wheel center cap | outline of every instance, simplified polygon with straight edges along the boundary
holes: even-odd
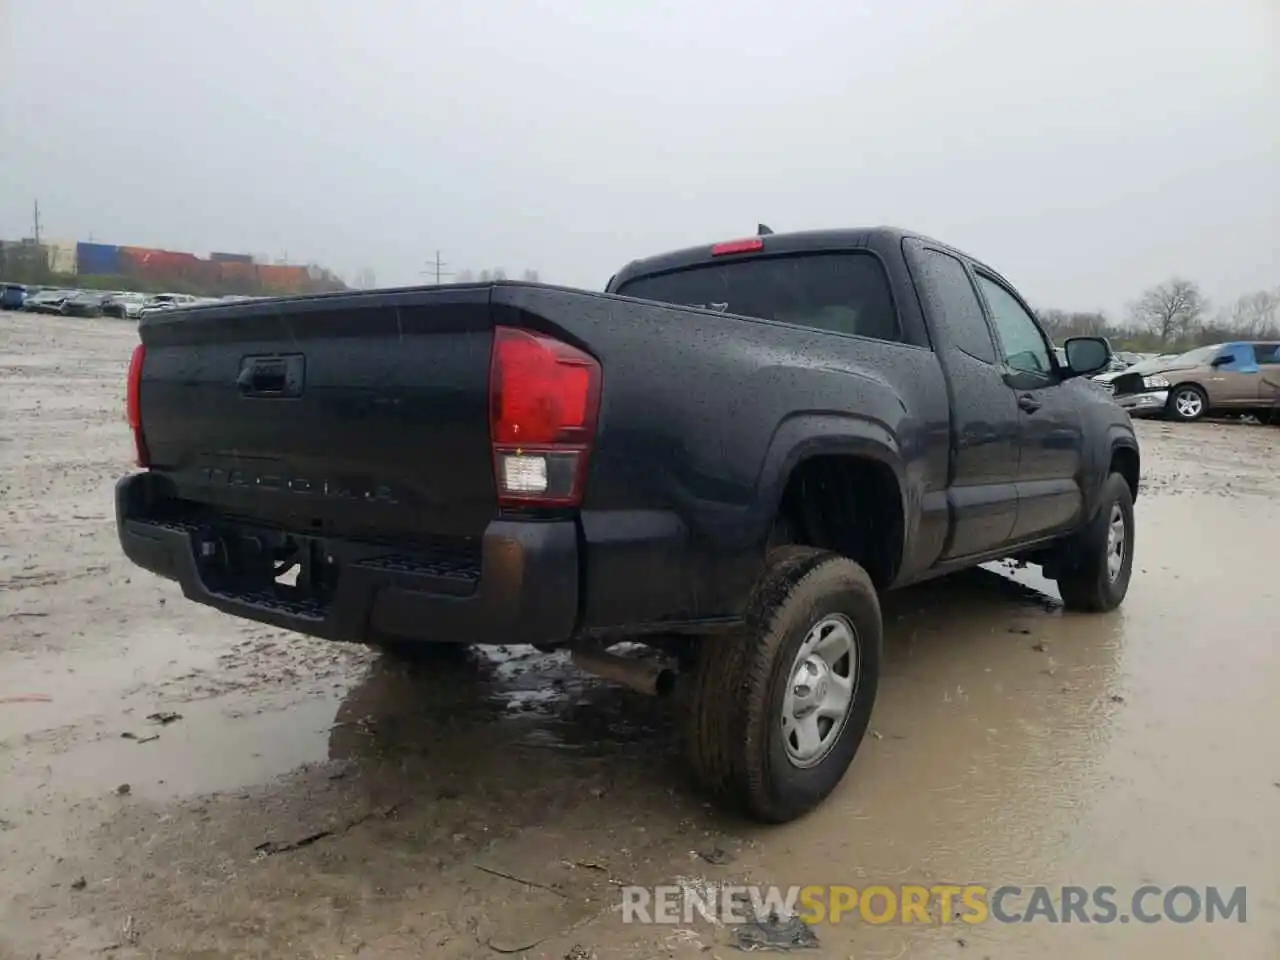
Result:
[[[797,671],[794,687],[798,715],[810,712],[820,704],[826,696],[829,688],[829,669],[826,664],[820,657],[814,656],[803,661]]]

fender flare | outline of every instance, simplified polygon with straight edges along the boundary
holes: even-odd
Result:
[[[1135,484],[1134,497],[1136,499],[1141,486],[1141,452],[1135,438],[1131,435],[1122,431],[1118,428],[1113,428],[1110,432],[1107,462],[1103,468],[1108,470],[1118,451],[1123,450],[1133,455],[1138,465],[1137,480]]]
[[[806,412],[794,414],[784,419],[773,432],[757,479],[754,508],[756,522],[752,525],[756,538],[763,542],[767,537],[789,479],[796,467],[805,460],[822,455],[848,455],[876,461],[891,470],[899,491],[901,516],[903,523],[903,552],[913,532],[909,526],[912,515],[903,459],[895,435],[881,422],[868,417],[828,412]]]
[[[1084,515],[1086,522],[1094,518],[1099,507],[1099,494],[1109,475],[1111,465],[1117,451],[1124,450],[1132,454],[1139,462],[1139,486],[1141,473],[1141,457],[1139,448],[1134,437],[1118,424],[1112,424],[1107,427],[1105,442],[1089,448],[1091,452],[1086,465],[1087,472],[1082,475],[1090,481],[1082,486],[1085,494]]]

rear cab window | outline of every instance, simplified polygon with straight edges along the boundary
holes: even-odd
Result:
[[[616,293],[625,296],[740,315],[892,342],[907,342],[892,297],[887,276],[879,259],[869,252],[849,251],[765,256],[702,264],[661,274],[639,277],[623,283]]]

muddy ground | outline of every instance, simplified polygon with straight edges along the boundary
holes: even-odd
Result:
[[[786,827],[765,829],[720,815],[689,789],[678,762],[670,707],[580,677],[559,658],[515,647],[410,670],[362,648],[334,645],[235,620],[183,600],[177,587],[130,567],[117,550],[110,492],[132,455],[122,412],[123,376],[135,334],[125,323],[1,315],[0,320],[0,957],[380,957],[677,958],[735,956],[731,930],[702,922],[660,927],[622,924],[618,885],[750,881],[782,884],[1109,884],[1126,893],[1143,884],[1248,887],[1247,922],[1144,925],[819,925],[816,956],[836,958],[1280,957],[1280,430],[1234,423],[1139,424],[1145,468],[1133,586],[1123,610],[1108,616],[1064,615],[1053,587],[1030,571],[978,571],[887,598],[887,668],[869,737],[840,789],[819,812]]]

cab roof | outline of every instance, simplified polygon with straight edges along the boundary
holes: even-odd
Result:
[[[630,261],[610,279],[606,289],[611,292],[633,279],[750,256],[863,249],[884,253],[899,249],[904,239],[916,239],[956,254],[995,272],[975,258],[946,244],[919,233],[892,226],[877,226],[761,234],[736,238],[686,248]]]

